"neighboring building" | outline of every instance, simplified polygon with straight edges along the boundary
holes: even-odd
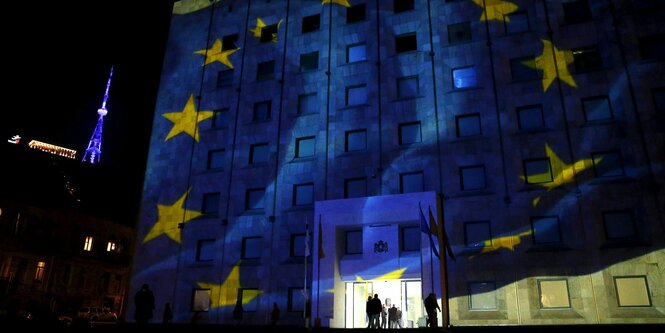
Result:
[[[434,290],[444,311],[440,322],[457,326],[665,323],[665,280],[660,266],[665,260],[665,26],[663,1],[594,0],[558,1],[407,1],[313,0],[233,1],[183,0],[175,2],[152,129],[130,292],[147,282],[155,292],[158,315],[168,301],[173,307],[175,322],[188,322],[195,314],[204,323],[230,324],[236,299],[244,303],[244,324],[268,324],[273,303],[282,308],[282,323],[306,324],[336,327],[365,327],[366,296],[376,293],[402,309],[405,326],[423,326],[422,298]]]

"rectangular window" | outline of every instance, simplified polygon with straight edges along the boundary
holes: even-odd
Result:
[[[210,306],[210,302],[211,290],[209,289],[194,289],[193,291],[191,311],[196,312],[205,312],[209,311]]]
[[[347,24],[349,23],[353,23],[365,20],[366,14],[366,7],[364,3],[362,4],[353,5],[351,6],[346,8],[346,20]]]
[[[345,98],[346,106],[363,105],[367,103],[367,85],[363,84],[361,85],[347,86],[345,90]]]
[[[92,251],[93,242],[94,238],[91,236],[85,236],[84,242],[84,246],[83,250],[88,252]]]
[[[625,175],[623,163],[621,155],[618,151],[608,151],[604,152],[600,152],[592,153],[592,159],[594,168],[594,172],[597,177],[617,177]]]
[[[529,24],[528,15],[526,11],[517,11],[509,14],[504,15],[504,21],[505,29],[507,34],[517,33],[527,31],[529,31]]]
[[[304,233],[299,233],[295,234],[291,234],[290,250],[290,256],[293,257],[304,257],[305,255],[305,241],[309,241],[310,240],[306,240],[306,234]]]
[[[475,113],[473,114],[468,114],[460,115],[456,116],[456,132],[458,138],[478,136],[482,134],[480,119],[480,113]]]
[[[461,189],[465,191],[472,190],[480,190],[486,188],[486,184],[485,169],[484,165],[477,165],[475,166],[470,166],[460,167]]]
[[[315,156],[315,140],[316,142],[314,135],[309,137],[296,138],[296,145],[295,156],[296,158],[311,157]]]
[[[265,208],[265,189],[249,189],[246,191],[245,210],[259,210]]]
[[[234,34],[227,35],[222,38],[222,51],[233,50],[239,48],[236,44],[238,40],[238,34],[236,33]]]
[[[645,60],[665,60],[665,33],[660,34],[649,36],[641,37],[638,41],[641,58]]]
[[[399,13],[409,11],[414,9],[414,0],[394,0],[393,3],[393,9],[394,13]]]
[[[471,25],[469,21],[453,24],[447,25],[448,33],[448,42],[452,44],[453,43],[467,42],[472,40],[471,29]]]
[[[360,130],[345,131],[345,151],[348,152],[359,151],[363,151],[367,149],[367,131],[364,129],[358,129]]]
[[[362,230],[350,230],[345,232],[345,254],[349,255],[356,254],[363,254],[362,241]]]
[[[107,243],[107,247],[106,251],[109,252],[114,252],[119,251],[118,245],[116,242],[112,241],[108,241]]]
[[[253,121],[265,121],[270,119],[271,117],[271,101],[269,100],[267,101],[263,101],[254,103],[253,112]]]
[[[314,201],[314,183],[308,183],[306,184],[297,184],[293,186],[293,197],[292,202],[293,206],[299,206],[312,205]]]
[[[406,226],[401,228],[401,251],[406,252],[419,251],[420,249],[421,234],[421,230],[419,226]]]
[[[599,51],[597,47],[594,46],[592,47],[583,48],[572,50],[575,72],[580,73],[588,72],[602,69],[603,67],[602,59]]]
[[[651,90],[654,103],[655,110],[658,112],[662,112],[665,113],[665,88],[661,87],[657,88],[655,88]]]
[[[545,309],[550,308],[570,308],[570,301],[567,280],[563,279],[559,280],[538,280],[541,308]]]
[[[271,42],[275,42],[277,41],[278,33],[278,25],[276,24],[272,24],[274,25],[269,25],[262,28],[261,27],[261,31],[260,42],[263,43]]]
[[[527,184],[537,184],[551,182],[553,181],[553,177],[550,165],[550,161],[549,158],[544,158],[540,159],[532,159],[524,161],[525,180]]]
[[[652,306],[648,284],[646,276],[614,276],[614,282],[616,290],[618,305],[620,307],[648,307]]]
[[[361,43],[357,44],[347,45],[346,63],[351,63],[363,61],[367,60],[367,51],[365,43]]]
[[[534,244],[554,244],[562,242],[561,235],[559,218],[556,216],[544,216],[540,217],[531,217],[531,224]]]
[[[213,216],[217,216],[219,212],[219,205],[221,197],[219,191],[214,193],[207,193],[203,194],[202,211],[203,215]]]
[[[411,122],[409,123],[403,123],[398,125],[399,129],[399,144],[402,145],[417,143],[422,142],[421,129],[421,122]]]
[[[199,262],[211,262],[214,258],[214,247],[215,239],[202,239],[198,240],[197,244],[196,261]]]
[[[411,98],[419,96],[419,80],[417,75],[415,76],[403,77],[397,79],[397,92],[398,98]]]
[[[628,210],[624,210],[620,211],[606,211],[602,213],[603,217],[606,237],[608,241],[626,241],[635,240],[637,237],[637,230],[632,211]]]
[[[302,22],[301,32],[304,33],[320,30],[320,14],[314,14],[316,15],[312,15],[303,17]]]
[[[243,237],[242,242],[242,250],[241,259],[257,259],[261,258],[262,247],[263,247],[262,241],[262,237]]]
[[[316,51],[315,52],[305,53],[306,54],[301,54],[300,59],[300,71],[303,72],[317,70],[318,68],[319,53],[320,52]]]
[[[597,97],[586,98],[582,99],[583,108],[584,110],[585,120],[589,122],[607,120],[612,119],[613,115],[608,96],[601,96]]]
[[[477,310],[481,311],[486,310],[497,310],[496,284],[492,280],[487,282],[468,282],[469,306],[469,310]]]
[[[544,128],[544,121],[543,114],[542,105],[530,105],[516,108],[519,129],[524,130]]]
[[[213,111],[213,115],[211,123],[211,128],[224,128],[228,127],[229,122],[230,112],[229,108],[220,108],[222,109],[217,109]]]
[[[317,102],[317,93],[308,93],[306,94],[302,94],[298,96],[298,114],[311,114],[318,113]]]
[[[257,75],[256,79],[259,80],[273,79],[274,77],[275,61],[273,60],[269,60],[271,61],[267,61],[259,63],[257,67]]]
[[[591,11],[587,0],[577,0],[563,3],[563,8],[565,20],[566,24],[572,24],[586,22],[592,19]]]
[[[269,161],[269,147],[268,143],[259,143],[250,145],[249,164],[265,163]]]
[[[367,179],[363,177],[364,178],[357,178],[345,179],[344,198],[356,198],[363,197],[367,196]]]
[[[260,293],[259,288],[239,288],[239,299],[242,299],[243,307],[243,312],[256,312],[258,308],[258,301]]]
[[[43,280],[45,271],[46,263],[42,261],[38,261],[40,262],[37,262],[35,274],[34,279],[34,281],[38,282],[42,282]]]
[[[535,57],[521,57],[517,58],[510,59],[510,66],[511,70],[512,80],[516,81],[531,80],[538,79],[540,76],[536,68],[535,61]]]
[[[218,71],[217,76],[217,88],[220,88],[231,87],[233,83],[233,69],[226,69],[228,70],[224,70]]]
[[[400,174],[400,193],[407,193],[422,192],[424,189],[424,176],[422,172],[412,172],[410,173],[404,173]]]
[[[399,35],[395,37],[395,51],[397,54],[412,51],[416,51],[418,46],[417,41],[417,37],[415,32],[409,33]]]
[[[477,86],[477,81],[475,68],[471,67],[466,67],[462,68],[452,69],[453,87],[456,89],[468,88]]]
[[[305,298],[304,291],[303,287],[290,287],[288,290],[288,298],[287,311],[292,312],[303,312],[305,308]]]
[[[492,236],[489,221],[473,221],[471,222],[465,222],[464,224],[465,246],[468,248],[480,249],[485,247],[492,248]]]
[[[217,149],[213,150],[210,150],[208,153],[207,165],[207,169],[210,170],[222,169],[224,165],[225,155],[225,149]]]

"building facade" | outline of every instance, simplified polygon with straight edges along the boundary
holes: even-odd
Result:
[[[665,139],[665,40],[664,7],[661,1],[587,0],[525,1],[474,0],[444,1],[279,0],[228,1],[184,0],[175,2],[152,129],[132,277],[132,292],[147,282],[155,292],[158,313],[170,302],[176,322],[189,322],[193,315],[208,323],[231,323],[235,303],[243,304],[245,324],[268,324],[274,303],[282,309],[281,323],[343,327],[366,327],[364,302],[372,293],[402,309],[404,327],[424,326],[423,297],[434,291],[443,310],[440,324],[459,326],[642,323],[665,323],[665,284],[659,264],[665,259],[664,185]]]

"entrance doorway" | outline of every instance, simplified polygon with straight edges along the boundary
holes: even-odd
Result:
[[[421,289],[422,285],[420,280],[404,280],[396,279],[394,280],[379,280],[356,282],[347,282],[345,285],[345,328],[366,328],[368,325],[368,319],[366,313],[366,303],[369,297],[377,293],[382,302],[389,309],[393,304],[402,311],[402,327],[407,328],[417,327],[418,319],[423,316],[422,290]]]

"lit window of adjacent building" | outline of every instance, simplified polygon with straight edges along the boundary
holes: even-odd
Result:
[[[651,307],[652,305],[648,283],[646,276],[615,276],[614,281],[617,297],[618,307]]]
[[[519,129],[522,130],[536,129],[545,127],[543,113],[542,105],[530,105],[528,106],[522,106],[516,108]]]
[[[271,117],[271,102],[272,101],[268,100],[267,101],[263,101],[255,103],[254,102],[253,113],[253,121],[265,121],[270,119]]]
[[[465,247],[473,249],[480,249],[484,247],[492,247],[491,241],[492,237],[490,225],[490,221],[470,221],[464,223],[464,227]],[[490,244],[486,244],[487,241]]]
[[[596,152],[592,153],[592,159],[594,168],[594,172],[597,177],[615,177],[624,176],[625,174],[623,162],[621,154],[617,151],[606,151],[604,152]]]
[[[305,184],[295,184],[293,187],[293,197],[292,202],[293,206],[301,206],[312,205],[314,201],[314,183],[307,183]]]
[[[470,166],[460,167],[460,176],[461,190],[467,191],[472,190],[477,190],[486,189],[485,165],[476,165],[474,166]]]
[[[480,118],[480,113],[475,113],[473,114],[469,114],[459,115],[455,117],[456,123],[456,133],[458,138],[478,136],[482,134]]]
[[[345,152],[363,151],[367,149],[367,131],[364,129],[357,130],[345,131]]]
[[[312,15],[303,17],[302,22],[301,32],[304,33],[320,30],[320,14],[314,14],[316,15]]]
[[[262,237],[244,237],[242,240],[241,259],[258,259],[261,257],[263,244],[262,243]]]
[[[86,251],[92,251],[93,242],[94,238],[91,236],[85,236],[84,241],[84,246],[83,250]]]
[[[422,172],[412,172],[408,173],[400,173],[400,193],[409,193],[422,192],[424,189],[424,176]]]
[[[300,94],[298,97],[298,114],[309,114],[318,113],[317,104],[317,93],[308,93],[306,94]]]
[[[574,67],[576,73],[582,73],[601,69],[603,68],[603,64],[600,52],[596,46],[590,46],[592,47],[581,48],[573,50],[572,49]]]
[[[287,311],[292,312],[300,312],[304,311],[305,307],[305,297],[303,287],[289,287],[288,292],[288,296]]]
[[[394,13],[399,13],[409,11],[414,9],[415,4],[415,0],[394,0],[393,3],[393,9]]]
[[[345,254],[349,255],[356,254],[363,254],[362,241],[362,230],[350,230],[345,232]]]
[[[397,94],[398,98],[411,98],[419,96],[419,80],[417,75],[415,76],[402,77],[397,79]]]
[[[249,164],[265,163],[269,161],[269,147],[268,143],[258,143],[256,144],[252,144],[250,147],[249,160]]]
[[[196,260],[198,262],[211,262],[214,258],[214,245],[215,239],[202,239],[197,241]]]
[[[416,51],[418,46],[417,41],[417,37],[415,32],[411,32],[413,33],[408,33],[395,36],[395,51],[397,54],[412,51]]]
[[[220,108],[222,109],[217,109],[213,111],[213,116],[211,122],[211,128],[223,128],[228,127],[229,121],[229,116],[230,112],[229,108]]]
[[[306,233],[297,233],[295,234],[291,234],[290,249],[290,257],[305,257],[305,242],[310,240],[306,239]]]
[[[411,122],[407,123],[403,123],[398,125],[399,133],[399,144],[401,145],[412,144],[422,142],[421,126],[421,122]]]
[[[356,44],[348,45],[346,49],[347,50],[346,55],[346,62],[351,63],[363,61],[367,60],[367,47],[365,43]]]
[[[224,165],[225,155],[225,149],[214,149],[216,150],[211,150],[208,152],[207,167],[208,170],[213,170],[222,169]]]
[[[264,209],[265,203],[265,189],[249,189],[246,191],[245,210],[257,210]]]
[[[367,196],[367,178],[364,177],[360,178],[352,178],[344,180],[344,198],[354,198],[363,197]]]
[[[497,310],[496,283],[493,281],[483,281],[481,282],[468,282],[469,309],[473,311]]]
[[[259,80],[263,80],[270,79],[274,78],[275,70],[274,72],[275,65],[275,61],[273,60],[269,60],[271,61],[267,61],[259,63],[257,67],[257,74],[256,79]]]
[[[461,68],[452,69],[453,87],[456,89],[475,87],[478,85],[476,76],[476,72],[474,67],[465,67]]]
[[[453,43],[457,43],[471,41],[472,37],[471,32],[471,26],[470,22],[466,21],[466,22],[451,24],[447,26],[448,34],[448,42],[452,44]]]
[[[303,72],[317,70],[318,66],[319,53],[320,52],[316,51],[315,52],[305,53],[306,54],[301,54],[300,59],[300,71]]]
[[[533,244],[556,244],[562,242],[561,235],[560,224],[558,216],[542,216],[538,217],[531,217],[531,224],[533,239]]]
[[[400,243],[402,252],[412,252],[420,250],[420,244],[421,230],[419,226],[406,226],[401,228],[401,239]]]
[[[570,308],[570,303],[567,279],[551,280],[547,280],[538,280],[538,286],[541,308],[545,309],[558,308]]]
[[[639,38],[638,42],[641,58],[645,60],[665,60],[665,33],[655,35],[647,36]]]
[[[106,251],[109,252],[115,252],[119,250],[118,247],[117,243],[113,241],[108,241],[107,243],[107,247]]]
[[[629,210],[621,210],[617,211],[605,211],[602,213],[605,230],[605,234],[608,241],[613,242],[629,241],[636,240],[637,236],[638,236],[634,218],[633,212]]]
[[[608,96],[601,96],[597,97],[586,98],[582,99],[582,104],[584,112],[585,121],[589,122],[607,120],[612,119],[613,115]]]
[[[550,165],[550,161],[549,158],[542,158],[540,159],[532,159],[524,161],[524,168],[525,180],[527,184],[537,184],[549,182],[553,181],[553,177]]]
[[[202,214],[209,216],[217,216],[219,212],[219,205],[221,196],[219,192],[212,193],[204,193],[202,203]]]
[[[239,47],[235,44],[238,40],[238,34],[237,33],[233,34],[227,35],[222,38],[222,51],[233,50],[238,48]]]
[[[193,291],[191,311],[194,312],[205,312],[209,311],[210,305],[211,289],[194,289]]]
[[[345,102],[346,106],[363,105],[367,103],[367,85],[365,84],[359,85],[347,86],[345,90]]]
[[[531,80],[538,79],[540,76],[536,68],[535,61],[535,57],[521,57],[517,58],[510,59],[510,66],[511,70],[512,80],[517,81]]]
[[[570,24],[580,23],[590,21],[592,18],[591,11],[589,5],[588,0],[578,0],[574,1],[569,1],[562,4],[564,13],[565,23]]]
[[[505,29],[507,34],[517,33],[527,31],[529,30],[529,24],[528,15],[526,11],[517,11],[509,14],[504,15],[504,21]]]
[[[37,262],[35,274],[34,279],[34,281],[39,282],[43,281],[45,271],[46,263],[42,261],[38,261],[40,262]]]
[[[220,88],[231,87],[233,82],[233,69],[226,69],[228,70],[224,70],[218,71],[217,76],[217,88]]]
[[[261,31],[260,42],[263,43],[271,42],[276,42],[277,38],[278,31],[278,27],[277,23],[272,25],[266,26],[262,28],[261,27]]]
[[[353,23],[365,20],[366,16],[366,6],[363,2],[362,4],[357,4],[346,8],[346,22],[349,23]]]
[[[315,156],[315,143],[316,141],[314,136],[310,136],[308,137],[296,138],[296,143],[295,156],[296,158],[311,157]]]

